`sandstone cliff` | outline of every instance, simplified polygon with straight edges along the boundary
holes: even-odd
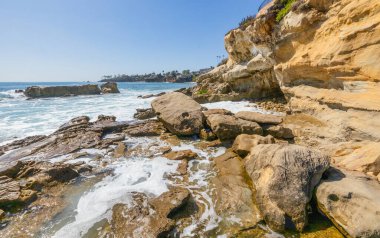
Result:
[[[306,112],[334,126],[334,131],[346,140],[355,139],[361,139],[380,140],[380,120],[375,119],[380,117],[380,69],[377,65],[380,61],[380,2],[376,1],[360,0],[355,1],[345,0],[297,0],[293,5],[290,11],[280,22],[276,22],[276,15],[281,5],[280,1],[273,1],[271,6],[264,9],[260,12],[253,23],[244,29],[234,29],[225,35],[225,47],[229,55],[227,63],[198,78],[198,85],[193,92],[193,97],[199,101],[254,99],[284,94],[289,102],[289,106],[293,112]]]

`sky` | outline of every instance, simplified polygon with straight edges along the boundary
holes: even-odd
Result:
[[[231,29],[236,27],[243,17],[256,13],[261,1],[255,0],[0,0],[0,82],[65,81],[98,81],[104,75],[147,73],[187,69],[194,70],[215,66],[218,62],[217,56],[227,55],[224,46],[224,35]]]

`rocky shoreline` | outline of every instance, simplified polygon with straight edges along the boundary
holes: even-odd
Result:
[[[206,109],[189,97],[181,93],[173,92],[157,97],[152,103],[153,113],[159,119],[147,119],[137,123],[117,122],[114,116],[100,116],[96,122],[90,122],[88,117],[74,118],[49,136],[36,136],[17,141],[1,147],[1,185],[0,204],[4,226],[0,233],[12,236],[22,222],[18,218],[18,212],[23,211],[30,217],[36,217],[36,223],[27,230],[33,235],[54,216],[62,212],[65,206],[58,198],[79,181],[95,175],[98,179],[110,172],[106,167],[114,161],[127,159],[131,156],[145,156],[156,160],[157,154],[178,164],[177,172],[167,175],[173,183],[167,192],[156,198],[142,193],[132,193],[133,206],[115,204],[112,210],[112,219],[102,225],[98,234],[120,237],[128,234],[132,237],[165,237],[183,233],[191,217],[201,216],[205,206],[197,200],[189,179],[191,164],[206,160],[210,164],[209,171],[213,175],[206,182],[213,191],[209,194],[215,203],[215,210],[218,219],[217,228],[197,235],[226,234],[230,236],[244,237],[249,234],[262,238],[269,232],[261,224],[265,224],[271,229],[284,234],[289,231],[307,232],[301,237],[344,237],[330,225],[321,230],[309,231],[308,223],[315,224],[324,220],[309,220],[319,213],[329,218],[343,234],[352,237],[376,237],[379,231],[377,222],[379,205],[376,195],[380,190],[380,185],[378,181],[363,174],[356,174],[334,165],[330,155],[310,146],[294,145],[296,139],[293,130],[289,128],[287,122],[293,115],[278,116],[247,111],[234,114],[224,109]],[[127,146],[126,139],[130,137],[156,138],[165,144],[147,148]],[[192,141],[196,144],[198,150],[171,150],[176,146],[189,140],[194,135],[204,139]],[[223,154],[213,158],[211,151],[221,146],[231,147]],[[63,162],[77,159],[85,156],[94,161],[94,166],[84,162],[69,163]],[[52,208],[46,202],[45,197],[57,198],[58,206]],[[106,154],[90,154],[86,149],[104,149]],[[27,209],[39,206],[39,212]],[[48,162],[63,157],[62,162]],[[357,217],[361,217],[362,223],[356,223]],[[200,153],[208,154],[205,158]],[[136,235],[136,230],[142,230]]]
[[[49,135],[28,137],[0,147],[0,237],[64,236],[75,237],[246,237],[380,237],[380,123],[379,72],[380,4],[374,1],[329,0],[325,1],[301,0],[295,2],[281,21],[276,21],[276,15],[283,6],[283,1],[273,1],[270,7],[264,8],[246,28],[232,30],[224,38],[229,57],[226,63],[197,78],[197,84],[194,88],[147,96],[154,98],[150,108],[138,109],[133,122],[117,121],[114,116],[99,116],[95,122],[84,116],[74,118]],[[205,103],[230,100],[237,101],[245,99],[252,100],[267,111],[261,113],[244,110],[234,113],[223,108],[208,109]],[[79,196],[74,206],[69,206],[74,196]],[[89,207],[99,212],[95,214],[86,213]]]

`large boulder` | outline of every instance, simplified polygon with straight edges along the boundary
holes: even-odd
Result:
[[[203,114],[201,110],[202,109],[201,105],[188,96],[184,94],[176,92],[171,92],[173,93],[168,93],[157,98],[151,104],[153,109],[157,115],[159,119],[170,132],[177,135],[189,136],[190,135],[198,134],[203,127]]]
[[[262,214],[265,221],[271,228],[278,231],[282,231],[288,228],[295,228],[301,232],[307,224],[307,206],[311,199],[314,187],[318,184],[323,174],[329,167],[329,158],[317,151],[296,145],[283,145],[275,144],[265,145],[261,144],[254,147],[245,162],[246,169],[252,181],[256,191],[255,199],[259,209]]]
[[[98,86],[99,85],[93,85],[87,84],[89,85],[71,86],[61,86],[41,87],[35,86],[29,87],[25,90],[24,94],[29,98],[36,98],[57,97],[69,96],[86,95],[97,95],[101,93],[101,91]]]
[[[217,136],[221,140],[231,140],[235,139],[238,135],[243,134],[255,134],[262,135],[263,131],[261,127],[255,122],[244,120],[231,115],[212,114],[207,117],[207,124]]]
[[[370,178],[359,172],[351,172],[330,168],[321,183],[316,190],[316,194],[319,210],[334,222],[337,228],[341,230],[347,237],[360,237],[364,238],[375,237],[380,237],[380,185],[377,181]]]
[[[108,82],[104,84],[100,85],[101,91],[103,94],[116,93],[120,93],[120,92],[117,86],[117,83],[113,82]]]
[[[232,150],[236,153],[243,158],[248,155],[253,147],[259,144],[274,144],[275,142],[275,138],[269,135],[265,137],[257,135],[253,135],[241,134],[235,140],[232,147]]]
[[[229,232],[234,234],[234,229],[242,230],[242,229],[255,226],[261,219],[260,213],[254,203],[252,189],[249,182],[246,180],[247,176],[242,159],[236,154],[228,150],[226,153],[214,159],[214,165],[217,172],[215,177],[211,181],[215,189],[213,194],[215,202],[215,207],[217,214],[223,218],[224,225],[230,229]],[[234,217],[235,222],[229,218]],[[236,222],[237,219],[240,222]]]

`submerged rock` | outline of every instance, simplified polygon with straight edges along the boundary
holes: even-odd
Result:
[[[101,90],[99,89],[98,85],[81,85],[79,86],[62,86],[42,87],[34,86],[26,88],[25,92],[23,93],[29,98],[36,98],[57,97],[69,96],[86,95],[96,95],[101,94]]]
[[[133,193],[132,197],[133,201],[130,207],[128,205],[120,204],[115,205],[112,209],[113,213],[111,222],[112,232],[115,237],[127,237],[136,238],[145,237],[150,238],[163,237],[167,237],[170,232],[175,228],[175,220],[170,218],[176,213],[187,203],[190,197],[190,193],[187,189],[176,187],[156,198],[150,200],[145,194],[139,193]]]
[[[103,94],[107,94],[120,93],[120,92],[117,86],[117,83],[113,82],[108,82],[106,83],[101,85],[100,87],[101,91]]]
[[[314,187],[318,184],[323,174],[329,166],[329,158],[317,151],[296,145],[284,145],[272,144],[270,145],[258,145],[253,148],[250,155],[245,162],[246,169],[252,181],[256,191],[255,200],[262,215],[267,224],[273,229],[278,231],[282,231],[288,228],[295,228],[301,232],[308,223],[307,206],[311,199]]]
[[[263,132],[261,127],[255,122],[248,121],[241,119],[234,117],[236,116],[217,114],[212,114],[207,117],[207,124],[217,136],[221,140],[231,140],[235,139],[238,135],[243,134],[255,134],[262,135]]]
[[[375,180],[371,179],[363,174],[358,172],[351,172],[330,168],[316,191],[316,195],[319,209],[329,218],[333,221],[337,228],[341,230],[347,237],[361,237],[365,238],[380,237],[380,184]]]
[[[177,135],[187,136],[192,135],[198,134],[203,127],[203,118],[202,109],[201,105],[189,97],[184,94],[176,92],[171,92],[173,93],[168,93],[155,99],[152,103],[152,107],[156,114],[159,119],[170,132]]]

